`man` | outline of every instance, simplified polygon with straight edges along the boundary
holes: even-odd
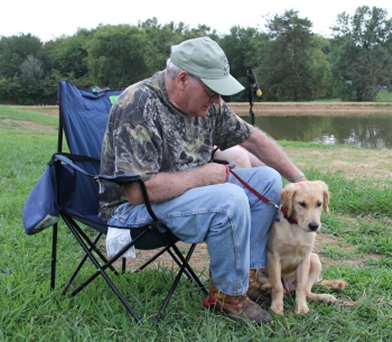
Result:
[[[266,267],[266,246],[269,227],[276,213],[275,208],[261,201],[228,173],[224,165],[210,161],[214,145],[223,150],[238,144],[253,154],[268,166],[240,169],[236,172],[254,188],[275,203],[279,203],[281,187],[281,175],[292,181],[304,180],[304,176],[272,139],[237,116],[222,99],[220,95],[231,95],[243,90],[243,86],[230,75],[228,60],[219,45],[206,36],[185,41],[173,47],[165,70],[156,73],[150,78],[130,86],[121,95],[111,111],[102,151],[101,174],[116,175],[132,172],[140,174],[144,180],[155,213],[180,240],[191,243],[206,242],[210,259],[210,270],[217,309],[233,318],[246,318],[259,324],[272,320],[271,316],[254,302],[261,294],[260,285],[254,278],[255,270]],[[134,184],[123,188],[113,185],[105,187],[101,203],[101,214],[113,226],[126,224],[130,227],[140,226],[150,221],[150,217],[142,203],[142,195],[138,185]]]

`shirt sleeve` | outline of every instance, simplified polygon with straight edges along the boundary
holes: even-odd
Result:
[[[114,171],[115,175],[133,172],[140,174],[145,181],[155,175],[160,170],[161,156],[161,137],[155,123],[153,115],[154,111],[154,101],[151,100],[149,93],[145,88],[140,88],[125,95],[126,98],[120,101],[115,109],[116,113],[114,113],[116,118],[113,131],[114,163]]]

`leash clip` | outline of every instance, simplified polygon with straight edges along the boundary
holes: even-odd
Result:
[[[268,204],[272,206],[276,209],[279,210],[280,206],[279,205],[275,203],[270,200],[269,199]]]

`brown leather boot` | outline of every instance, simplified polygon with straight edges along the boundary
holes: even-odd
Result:
[[[259,325],[272,321],[272,316],[268,312],[264,310],[258,305],[251,300],[249,298],[246,294],[237,296],[230,296],[223,293],[216,289],[210,280],[210,294],[208,298],[204,301],[203,305],[206,307],[211,308],[220,313],[222,313],[233,319],[237,320],[242,319],[246,319],[250,320]]]
[[[271,300],[270,293],[270,289],[268,285],[269,284],[264,284],[257,279],[257,270],[252,268],[249,272],[249,287],[247,293],[248,297],[253,301],[263,305],[264,306],[270,306]]]

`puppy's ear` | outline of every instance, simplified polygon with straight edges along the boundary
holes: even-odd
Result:
[[[329,190],[327,184],[323,182],[324,183],[323,186],[324,187],[323,192],[323,207],[326,213],[329,214],[330,211],[329,206],[329,201],[330,195]]]
[[[284,188],[281,193],[281,204],[286,210],[288,218],[292,216],[293,208],[293,203],[295,192],[295,190],[291,183],[289,185]]]

